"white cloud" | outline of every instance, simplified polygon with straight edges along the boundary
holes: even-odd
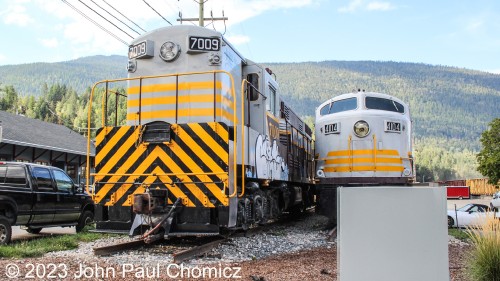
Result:
[[[368,4],[366,8],[370,11],[386,11],[393,10],[396,8],[391,3],[387,2],[372,2]]]
[[[40,39],[40,43],[41,42],[43,46],[50,48],[57,47],[59,44],[59,40],[58,42],[57,38],[49,38],[47,39]]]
[[[361,0],[352,0],[348,5],[340,8],[337,10],[341,13],[351,13],[361,8],[363,4],[363,1]]]
[[[0,62],[5,61],[6,60],[6,56],[0,53]]]
[[[6,10],[5,10],[0,13],[3,17],[3,22],[8,25],[11,25],[26,26],[35,21],[27,14],[25,6],[19,5],[23,2],[18,3],[20,4],[16,3],[12,4],[8,6],[7,6]]]
[[[397,9],[394,5],[389,2],[384,2],[374,1],[366,3],[364,0],[351,0],[347,6],[340,7],[337,12],[344,13],[352,13],[356,12],[360,10],[375,11],[387,11]]]
[[[55,39],[53,34],[51,39],[46,39],[39,41],[45,46],[57,46],[71,50],[76,58],[94,54],[126,54],[126,46],[92,23],[66,4],[60,1],[33,0],[40,10],[60,20],[64,24],[51,26],[52,33],[64,37]],[[226,28],[233,44],[243,44],[250,41],[250,37],[243,35],[231,34],[230,30],[231,26],[257,16],[269,10],[288,9],[303,7],[311,5],[320,0],[234,0],[230,1],[224,0],[211,0],[205,3],[205,17],[210,17],[210,11],[213,11],[213,17],[222,17],[222,10],[229,20],[225,22],[214,22],[215,29],[223,32]],[[106,0],[109,4],[143,28],[149,31],[155,28],[167,25],[154,11],[141,1],[133,3],[121,0]],[[198,5],[192,1],[177,1],[151,0],[147,2],[152,6],[174,25],[178,24],[179,10],[185,18],[198,16]],[[72,5],[115,34],[128,43],[132,39],[89,10],[78,1],[67,1]],[[86,1],[87,4],[111,20],[113,18],[91,3]],[[118,16],[116,12],[105,3],[98,0],[100,6]],[[133,24],[120,17],[129,25],[138,31],[143,32]],[[138,35],[127,28],[123,27],[132,37]],[[210,19],[204,24],[211,24]]]
[[[496,69],[492,70],[486,70],[487,72],[495,74],[500,74],[500,69]]]

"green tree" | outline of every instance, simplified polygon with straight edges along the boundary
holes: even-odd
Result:
[[[482,144],[482,149],[477,155],[477,160],[479,164],[478,171],[483,175],[489,177],[489,183],[494,184],[498,184],[500,177],[500,118],[496,118],[489,124],[489,128],[482,133],[480,140]]]
[[[18,99],[18,94],[14,88],[13,86],[9,85],[2,89],[0,89],[3,93],[2,97],[0,99],[0,110],[4,110],[13,113],[15,113],[17,109]]]

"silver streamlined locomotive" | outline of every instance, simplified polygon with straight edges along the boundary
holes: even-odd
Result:
[[[315,150],[317,159],[316,174],[318,181],[317,191],[318,195],[317,210],[331,218],[335,211],[336,193],[335,187],[340,186],[381,185],[408,184],[414,181],[415,174],[412,153],[412,126],[408,104],[395,97],[385,94],[370,92],[359,91],[340,95],[322,103],[316,110],[315,132],[316,142]]]
[[[313,165],[312,130],[282,101],[277,83],[269,70],[246,59],[234,49],[219,32],[196,26],[179,25],[155,30],[137,38],[129,49],[128,78],[102,81],[95,85],[108,91],[109,83],[127,81],[127,125],[121,126],[106,118],[111,115],[105,105],[103,127],[98,130],[96,138],[95,177],[94,200],[96,204],[97,230],[129,230],[131,235],[142,229],[148,229],[149,236],[216,235],[224,228],[247,227],[256,223],[264,223],[279,216],[282,212],[301,209],[313,203],[314,170]]]

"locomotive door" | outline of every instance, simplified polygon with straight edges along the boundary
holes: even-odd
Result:
[[[356,177],[370,177],[375,176],[375,154],[373,148],[373,140],[352,140],[352,150],[350,154],[351,160],[350,158],[352,171],[351,176]]]

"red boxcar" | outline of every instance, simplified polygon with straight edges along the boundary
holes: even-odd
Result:
[[[446,186],[447,190],[447,198],[450,199],[470,199],[470,187],[468,186]]]

